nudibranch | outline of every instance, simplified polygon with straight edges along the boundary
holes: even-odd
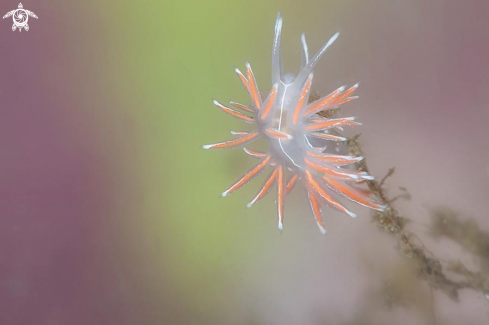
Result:
[[[255,127],[254,131],[244,132],[230,132],[236,137],[228,141],[203,146],[204,149],[213,149],[232,148],[249,144],[261,138],[268,142],[268,152],[260,152],[244,147],[244,151],[259,162],[250,169],[230,187],[222,193],[223,197],[229,195],[249,182],[270,166],[271,170],[260,190],[247,206],[250,207],[268,193],[272,186],[276,183],[277,193],[278,227],[282,232],[284,215],[284,200],[296,183],[301,182],[305,188],[312,212],[322,233],[326,233],[321,214],[321,206],[325,205],[353,217],[357,216],[340,204],[334,196],[338,195],[369,208],[380,210],[385,208],[369,195],[368,191],[360,188],[358,184],[374,178],[365,172],[354,169],[355,164],[364,158],[337,154],[335,143],[346,141],[339,133],[343,126],[354,126],[359,124],[354,117],[336,118],[327,118],[317,113],[327,110],[335,109],[357,98],[351,94],[358,88],[357,84],[348,89],[341,87],[324,97],[309,103],[313,78],[313,68],[324,53],[338,37],[338,32],[310,59],[304,33],[301,37],[302,49],[302,66],[296,77],[283,73],[281,46],[282,19],[279,13],[276,20],[272,54],[272,87],[267,97],[263,99],[249,63],[246,63],[246,72],[242,73],[239,69],[234,69],[252,100],[250,106],[231,101],[227,107],[214,99],[214,104],[222,111]],[[286,173],[291,176],[286,180]]]

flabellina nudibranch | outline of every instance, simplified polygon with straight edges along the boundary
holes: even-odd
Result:
[[[314,67],[322,55],[338,37],[338,32],[310,59],[304,33],[301,38],[302,46],[302,65],[297,77],[283,73],[282,58],[280,45],[281,39],[282,17],[278,14],[276,21],[272,53],[272,89],[263,101],[250,65],[246,62],[246,74],[235,68],[236,73],[252,99],[250,106],[231,101],[228,103],[239,111],[224,105],[215,100],[214,104],[224,112],[247,123],[255,126],[255,130],[248,132],[230,132],[237,137],[228,141],[203,146],[204,149],[232,148],[248,144],[264,137],[268,143],[270,149],[266,153],[244,148],[245,153],[260,160],[230,187],[222,193],[223,197],[229,195],[249,182],[269,167],[272,169],[260,190],[247,206],[251,206],[266,195],[275,183],[277,188],[278,228],[282,232],[284,213],[284,200],[299,180],[306,190],[312,211],[321,232],[326,234],[321,215],[321,206],[325,205],[353,217],[357,217],[332,197],[337,194],[366,207],[382,211],[386,208],[371,198],[365,190],[358,188],[357,184],[374,178],[365,172],[344,168],[353,165],[364,158],[332,153],[331,144],[348,140],[336,134],[345,126],[361,125],[353,117],[339,118],[328,118],[316,114],[322,111],[335,109],[357,98],[350,95],[358,88],[357,84],[348,89],[341,87],[324,97],[309,103]],[[290,171],[290,178],[286,182],[286,171]]]

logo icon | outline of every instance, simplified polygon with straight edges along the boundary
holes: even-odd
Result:
[[[9,12],[3,16],[3,19],[13,16],[13,20],[12,31],[14,31],[18,28],[20,33],[23,27],[27,32],[29,29],[29,25],[27,24],[28,18],[28,16],[38,19],[38,16],[31,11],[23,9],[23,7],[22,3],[19,3],[18,8]]]

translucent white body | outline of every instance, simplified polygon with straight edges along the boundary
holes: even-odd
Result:
[[[317,101],[309,103],[309,99],[313,76],[313,68],[323,53],[338,38],[338,32],[323,46],[313,58],[309,60],[308,50],[304,34],[301,38],[303,52],[302,65],[297,77],[283,73],[280,43],[282,20],[279,14],[276,21],[272,55],[272,87],[266,99],[262,99],[250,65],[246,63],[246,75],[237,69],[235,70],[250,96],[252,104],[248,106],[230,101],[231,105],[245,112],[236,111],[215,101],[215,105],[225,112],[249,124],[255,124],[256,130],[249,132],[232,132],[237,138],[223,142],[204,146],[205,149],[230,148],[247,144],[264,137],[269,145],[269,150],[266,154],[245,148],[246,153],[261,160],[221,195],[226,196],[246,184],[270,166],[272,170],[261,189],[248,205],[249,207],[265,196],[273,185],[277,183],[277,198],[279,229],[282,230],[284,203],[285,197],[300,179],[307,193],[314,216],[321,232],[325,233],[321,215],[321,203],[355,218],[355,215],[335,200],[332,195],[338,194],[361,205],[380,210],[385,208],[369,196],[367,191],[356,187],[358,183],[373,179],[367,173],[344,168],[348,165],[352,166],[363,157],[342,156],[327,150],[326,143],[332,141],[345,141],[346,138],[339,136],[337,131],[343,126],[359,125],[352,117],[330,119],[316,114],[322,111],[336,108],[356,98],[350,95],[357,89],[358,83],[347,90],[343,86]],[[291,176],[288,182],[285,181],[285,172],[290,170]],[[254,118],[246,113],[254,113]]]
[[[309,60],[308,49],[304,33],[301,37],[302,47],[302,63],[301,70],[296,78],[290,73],[284,74],[283,69],[281,46],[281,39],[282,19],[279,14],[276,23],[272,54],[272,83],[277,86],[277,95],[272,108],[273,113],[269,119],[264,121],[258,120],[258,128],[262,130],[268,128],[273,128],[291,136],[291,138],[279,138],[268,136],[268,141],[270,146],[270,150],[276,157],[280,157],[285,163],[288,168],[296,169],[294,168],[305,169],[304,157],[306,157],[306,152],[311,150],[312,146],[308,138],[308,134],[305,130],[306,123],[303,114],[308,102],[310,94],[308,90],[303,101],[300,114],[301,120],[299,123],[291,123],[294,114],[301,97],[301,93],[308,77],[317,62],[321,56],[331,44],[335,41],[339,34],[338,32],[331,38],[311,60]]]

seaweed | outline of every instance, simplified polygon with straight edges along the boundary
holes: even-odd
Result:
[[[413,262],[417,277],[427,282],[431,288],[440,290],[454,300],[458,300],[460,289],[470,289],[483,294],[489,300],[489,233],[482,231],[476,221],[470,218],[461,219],[458,213],[447,207],[438,207],[431,209],[431,235],[436,238],[444,237],[453,241],[459,245],[479,261],[479,270],[471,270],[459,260],[444,261],[436,256],[424,245],[416,234],[405,227],[409,219],[401,214],[394,204],[398,199],[410,200],[411,196],[405,187],[398,187],[402,194],[390,198],[385,189],[385,184],[389,177],[395,173],[395,167],[389,169],[385,176],[379,182],[377,179],[365,181],[369,189],[378,200],[387,207],[384,211],[373,211],[373,219],[381,230],[391,235],[396,239],[400,253]],[[366,157],[358,163],[358,170],[370,173],[365,152],[363,150],[359,139],[362,134],[358,134],[346,140],[346,144],[350,155]],[[338,115],[339,109],[319,112],[318,115],[329,118],[334,118]],[[320,96],[314,91],[310,97]]]
[[[405,228],[407,219],[393,205],[398,198],[410,199],[410,195],[405,188],[399,187],[404,193],[393,198],[389,198],[384,187],[386,180],[395,172],[392,167],[381,181],[367,179],[366,184],[375,197],[388,208],[384,211],[373,211],[373,218],[381,230],[390,234],[396,238],[400,252],[407,258],[413,261],[415,265],[417,276],[427,282],[431,288],[441,290],[454,300],[458,299],[459,290],[470,289],[484,294],[489,300],[489,280],[487,276],[489,269],[489,233],[483,232],[472,218],[462,222],[452,209],[441,207],[432,209],[431,214],[432,223],[431,228],[431,234],[436,237],[445,237],[454,241],[479,260],[479,271],[471,270],[459,260],[443,261],[437,257],[424,246],[417,235]],[[351,155],[358,156],[365,156],[359,141],[360,134],[348,139],[346,144]],[[358,163],[361,171],[369,172],[367,158]]]

